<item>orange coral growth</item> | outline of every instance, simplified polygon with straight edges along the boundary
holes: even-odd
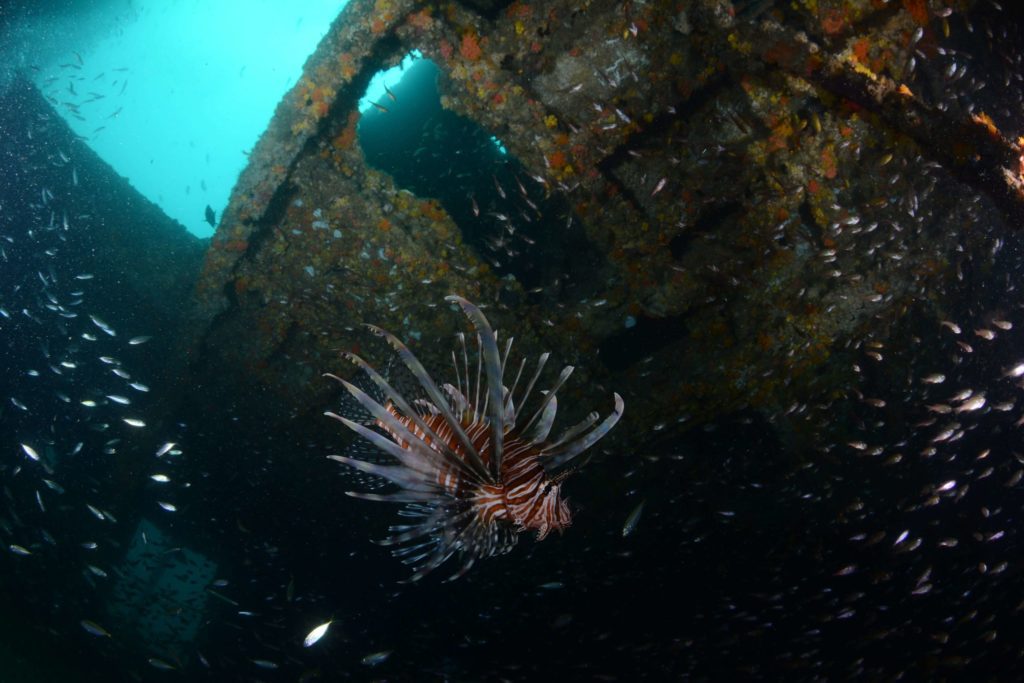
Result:
[[[1001,138],[1000,132],[991,117],[982,111],[981,113],[972,115],[972,121],[984,127],[991,136],[998,139]]]
[[[821,154],[821,160],[823,173],[826,178],[830,179],[834,179],[838,172],[836,159],[833,151],[831,147],[826,147]]]
[[[425,8],[422,11],[410,14],[406,20],[409,25],[419,29],[428,29],[432,26],[434,21],[430,15],[430,8]]]
[[[870,42],[865,38],[861,38],[854,43],[853,48],[853,53],[858,62],[862,64],[867,64],[869,58]]]
[[[442,38],[439,48],[442,55],[445,60],[449,60],[452,56],[453,52],[453,46],[446,40]]]
[[[926,26],[929,22],[929,15],[926,0],[903,0],[903,6],[917,24],[921,26]]]
[[[313,103],[313,109],[314,115],[318,118],[323,118],[327,113],[329,108],[326,102],[322,101],[318,101]]]
[[[820,189],[820,185],[817,180],[812,178],[809,181],[807,185],[807,189],[810,194],[816,194]]]
[[[507,11],[508,17],[527,18],[532,14],[533,9],[530,5],[520,2],[518,0],[508,7]]]
[[[355,142],[357,130],[357,126],[360,116],[359,110],[354,110],[349,115],[347,123],[340,133],[332,140],[332,144],[336,149],[343,150],[350,149]]]
[[[342,77],[347,81],[351,80],[356,72],[353,56],[349,53],[341,53],[337,58],[341,71]]]
[[[556,151],[548,155],[547,158],[549,164],[552,169],[558,170],[562,168],[568,163],[564,153],[558,149]]]
[[[420,207],[423,214],[432,220],[437,221],[442,221],[448,215],[435,200],[427,200],[422,202]]]
[[[377,35],[383,32],[385,28],[385,24],[382,20],[378,18],[373,20],[370,27],[373,34]]]
[[[769,46],[764,52],[764,60],[770,63],[785,64],[791,62],[796,53],[794,46],[782,41],[778,41]]]
[[[845,11],[841,9],[829,9],[824,11],[821,21],[821,25],[824,32],[828,35],[834,35],[840,33],[846,28],[847,20]]]
[[[504,103],[505,97],[500,93],[496,93],[491,100],[494,105],[500,105]]]
[[[460,46],[460,53],[462,57],[470,61],[474,61],[478,59],[482,56],[482,51],[478,37],[474,31],[469,31],[462,35]]]
[[[388,232],[391,228],[391,224],[388,219],[384,218],[379,221],[377,226],[380,230],[384,232]]]
[[[245,252],[248,248],[248,242],[245,240],[231,240],[224,243],[224,250],[238,253]]]

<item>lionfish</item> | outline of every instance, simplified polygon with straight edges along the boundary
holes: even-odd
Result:
[[[410,581],[418,580],[457,553],[460,567],[448,580],[462,576],[480,559],[510,552],[520,532],[535,530],[540,541],[553,530],[562,531],[571,524],[571,511],[561,495],[562,482],[579,467],[569,465],[612,429],[624,411],[623,398],[614,393],[614,411],[598,424],[599,416],[595,411],[553,440],[549,439],[557,407],[556,395],[574,369],[566,365],[550,390],[540,392],[541,397],[530,418],[521,424],[521,417],[550,354],[544,352],[524,389],[516,394],[527,360],[521,361],[510,389],[503,384],[512,343],[510,336],[499,353],[497,336],[479,308],[460,296],[448,296],[445,301],[456,302],[475,328],[477,339],[476,372],[473,380],[463,332],[458,334],[461,358],[451,351],[456,383],[437,384],[410,350],[393,335],[371,324],[367,328],[388,342],[427,396],[410,402],[364,360],[352,353],[342,354],[366,374],[382,398],[383,404],[351,383],[332,375],[372,417],[378,430],[331,412],[326,412],[396,461],[390,466],[337,455],[327,457],[397,485],[401,490],[386,494],[346,492],[355,498],[406,504],[400,513],[405,523],[391,526],[381,545],[393,547],[392,554],[414,569]]]

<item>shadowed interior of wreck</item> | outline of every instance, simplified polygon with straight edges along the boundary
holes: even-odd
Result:
[[[398,186],[418,196],[437,199],[458,226],[465,241],[500,274],[515,277],[525,290],[550,288],[570,297],[592,276],[601,260],[600,252],[590,244],[578,218],[574,216],[562,192],[552,192],[546,183],[540,183],[510,154],[499,139],[468,118],[442,107],[437,80],[445,77],[433,61],[422,59],[414,61],[386,97],[362,114],[358,128],[359,142],[368,164],[389,174]]]

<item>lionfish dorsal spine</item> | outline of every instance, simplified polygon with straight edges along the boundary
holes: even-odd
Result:
[[[557,397],[552,397],[551,401],[547,404],[541,417],[534,429],[533,433],[526,437],[527,442],[532,446],[545,442],[549,435],[557,412]]]
[[[560,446],[588,429],[597,422],[600,416],[597,411],[592,411],[580,422],[567,429],[556,439],[546,444],[540,453],[544,454],[555,450]]]
[[[515,412],[514,421],[518,421],[519,412],[526,404],[532,391],[544,368],[550,355],[550,352],[543,352],[539,357],[537,366],[535,371],[524,391],[522,398],[519,402],[519,409]]]
[[[461,297],[452,294],[445,300],[457,303],[477,330],[480,352],[486,374],[486,404],[490,409],[488,414],[491,430],[490,457],[491,473],[496,478],[500,478],[504,436],[504,414],[502,388],[502,376],[503,362],[499,351],[495,334],[488,321],[478,307]]]
[[[428,396],[439,409],[463,448],[465,457],[472,462],[473,467],[484,472],[488,471],[472,441],[468,436],[460,423],[452,413],[440,391],[418,359],[403,343],[390,333],[374,325],[367,325],[368,329],[385,339],[388,343],[397,353],[405,365],[417,380]]]
[[[615,410],[592,430],[575,441],[568,444],[560,450],[546,450],[543,454],[551,458],[544,465],[549,472],[556,470],[591,447],[614,427],[622,416],[624,409],[624,401],[618,393],[614,393]]]
[[[505,407],[507,418],[507,422],[514,426],[517,412],[516,405],[514,401],[514,394],[526,365],[526,359],[525,357],[520,360],[519,366],[514,380],[511,386],[508,390]]]
[[[574,370],[574,366],[566,366],[561,372],[558,379],[553,387],[548,391],[537,410],[527,423],[522,429],[524,433],[528,431],[543,413],[547,406],[555,397],[557,393]]]

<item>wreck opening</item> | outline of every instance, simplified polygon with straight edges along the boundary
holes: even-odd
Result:
[[[402,66],[376,74],[361,101],[358,139],[367,164],[390,175],[398,186],[419,196],[436,199],[459,227],[463,240],[502,276],[512,276],[526,289],[548,286],[561,281],[566,273],[578,272],[589,267],[587,241],[564,198],[536,180],[509,152],[500,136],[442,105],[443,72],[432,60],[419,58],[414,50],[402,61]]]

